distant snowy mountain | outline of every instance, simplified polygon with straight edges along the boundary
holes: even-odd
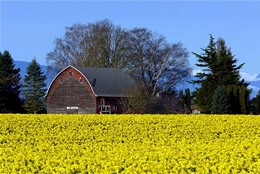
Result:
[[[257,95],[259,90],[260,90],[260,73],[258,74],[251,74],[244,72],[240,72],[241,78],[245,80],[247,82],[251,84],[247,87],[250,89],[252,89],[252,92],[250,97],[252,98],[256,96]]]
[[[244,72],[240,72],[240,74],[241,78],[245,80],[246,81],[250,82],[251,81],[259,81],[260,79],[260,74],[251,74]]]
[[[255,77],[254,81],[260,81],[260,73]]]

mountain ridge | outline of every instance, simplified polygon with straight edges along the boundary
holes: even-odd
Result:
[[[23,79],[26,74],[26,70],[28,66],[30,63],[31,62],[22,61],[18,61],[14,60],[15,68],[20,68],[20,74],[23,82]],[[47,80],[46,78],[45,82],[47,86],[46,87],[48,88],[53,78],[48,76],[47,73],[47,66],[45,65],[41,65],[39,64],[41,68],[41,69],[47,77]]]

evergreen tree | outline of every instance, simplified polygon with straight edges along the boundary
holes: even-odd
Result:
[[[27,111],[27,112],[36,114],[36,113],[45,109],[45,102],[44,97],[46,90],[46,82],[45,84],[46,76],[41,69],[40,65],[37,62],[35,58],[34,58],[30,64],[28,66],[26,70],[26,74],[24,77],[24,84],[21,86],[23,87],[22,94],[25,100],[24,106]]]
[[[215,89],[217,85],[215,84],[217,84],[213,77],[214,76],[208,76],[203,82],[202,80],[201,87],[196,89],[193,93],[193,95],[195,98],[195,103],[201,108],[202,112],[207,114],[211,113],[211,109],[212,97],[214,93]]]
[[[179,101],[178,101],[181,114],[182,113],[191,113],[191,97],[189,88],[186,88],[185,90],[185,94],[184,96],[183,91],[180,91],[179,94]]]
[[[20,82],[21,79],[20,74],[20,68],[16,68],[10,53],[8,51],[4,51],[3,55],[0,51],[0,113],[18,113],[23,111],[22,108],[22,103],[19,97],[21,84],[20,86]]]
[[[228,86],[227,87],[227,92],[230,100],[231,106],[232,114],[240,114],[241,112],[241,107],[239,98],[240,96],[240,86],[236,85],[230,85]]]
[[[252,90],[247,89],[247,85],[229,85],[227,88],[227,92],[230,99],[231,107],[232,114],[248,114],[249,112],[250,103],[249,102],[250,92],[251,94]]]
[[[204,68],[202,72],[195,75],[198,79],[191,82],[194,84],[199,84],[201,88],[197,88],[194,93],[195,100],[201,109],[206,113],[211,113],[211,105],[214,92],[219,86],[239,85],[240,86],[244,85],[247,87],[248,84],[244,83],[244,81],[240,80],[239,71],[244,64],[240,64],[239,66],[234,65],[239,61],[232,55],[231,50],[226,47],[224,40],[220,38],[216,43],[211,35],[210,37],[210,43],[206,48],[202,49],[205,52],[201,54],[193,53],[198,59],[196,66]]]
[[[182,113],[184,113],[185,107],[185,97],[182,90],[181,92],[180,90],[179,94],[179,98],[178,102],[181,114]]]
[[[212,102],[212,106],[211,110],[213,114],[227,114],[231,113],[231,107],[228,95],[226,91],[226,87],[222,86],[221,86],[217,88],[214,93]]]
[[[240,93],[239,100],[241,108],[241,114],[248,114],[249,112],[249,102],[250,92],[251,94],[250,89],[249,91],[245,85],[241,85],[243,86],[240,86]]]
[[[259,89],[258,93],[255,98],[252,99],[251,104],[251,110],[253,113],[254,114],[260,114],[260,91]]]
[[[240,76],[239,71],[245,63],[243,63],[238,66],[236,66],[236,64],[238,60],[232,54],[230,48],[228,49],[225,44],[225,42],[224,40],[220,38],[217,42],[216,45],[217,53],[216,71],[214,73],[219,85],[227,86],[236,84],[237,85],[246,85],[243,80],[240,80]]]
[[[189,88],[186,88],[185,91],[185,102],[187,113],[191,113],[191,97],[192,99]]]

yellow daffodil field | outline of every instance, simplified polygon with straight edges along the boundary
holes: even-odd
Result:
[[[222,173],[260,173],[260,116],[238,115],[119,115],[64,115],[60,114],[36,115],[8,114],[0,114],[0,173],[44,173],[48,174],[53,173],[132,173]]]

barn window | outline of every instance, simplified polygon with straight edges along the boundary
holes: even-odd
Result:
[[[60,79],[60,82],[63,82],[62,76]]]
[[[72,72],[67,73],[70,75],[68,76],[72,76]]]
[[[82,78],[80,76],[79,81],[80,82],[82,82]]]

